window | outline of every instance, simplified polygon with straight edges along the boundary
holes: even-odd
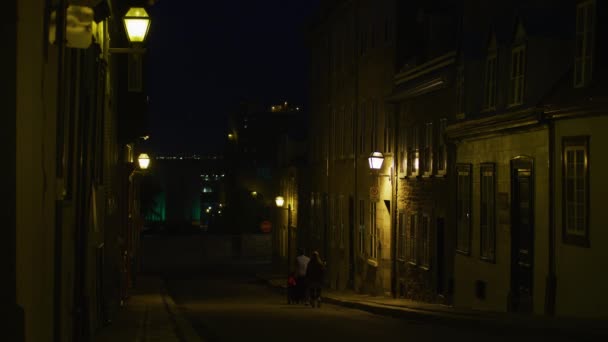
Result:
[[[420,256],[419,258],[421,267],[426,268],[430,268],[430,217],[423,213],[419,236],[420,238]]]
[[[510,87],[510,105],[518,105],[523,103],[524,87],[525,71],[526,63],[525,52],[526,50],[524,45],[520,45],[512,50],[511,59]]]
[[[437,175],[445,175],[447,170],[447,146],[445,142],[445,132],[447,125],[447,118],[442,118],[439,122],[438,142],[436,163],[437,161]]]
[[[332,159],[336,159],[338,153],[338,149],[337,147],[339,139],[337,135],[338,134],[337,129],[338,126],[337,123],[336,111],[330,109],[331,116],[330,137],[329,136],[330,141],[330,145],[329,149],[332,153],[331,152],[331,157]]]
[[[471,164],[458,164],[457,167],[457,224],[457,251],[468,255],[470,251],[471,212]]]
[[[339,246],[340,248],[344,248],[345,223],[344,206],[344,196],[340,194],[339,198],[338,209],[338,230],[339,228],[338,236]]]
[[[416,242],[417,235],[416,235],[418,228],[418,217],[417,213],[410,214],[409,224],[407,228],[406,235],[406,257],[408,262],[412,264],[417,264],[417,240]]]
[[[398,171],[400,177],[405,177],[407,169],[407,158],[408,154],[407,151],[408,147],[407,140],[408,136],[407,131],[407,127],[405,122],[404,117],[405,108],[402,109],[403,113],[401,114],[400,125],[398,135],[399,145],[398,143],[399,156],[399,160]]]
[[[464,119],[465,115],[465,109],[464,86],[464,66],[460,65],[457,69],[456,82],[456,118],[460,119]]]
[[[398,219],[398,233],[397,240],[398,238],[396,249],[397,247],[397,260],[405,260],[405,256],[406,246],[405,247],[406,239],[406,214],[403,212],[399,212]]]
[[[563,188],[562,192],[563,200],[563,232],[564,242],[587,247],[589,246],[589,179],[589,136],[581,136],[579,137],[565,137],[562,142],[563,156]]]
[[[337,231],[336,227],[337,223],[337,202],[335,197],[330,196],[328,200],[329,225],[330,229],[329,234],[329,243],[332,248],[337,240]]]
[[[484,86],[484,109],[491,109],[495,108],[496,104],[497,88],[497,54],[496,50],[489,50],[486,58]]]
[[[350,126],[349,130],[350,134],[351,142],[349,153],[353,157],[356,149],[356,133],[355,129],[356,115],[356,105],[354,102],[351,107],[350,120]]]
[[[574,83],[574,87],[581,87],[586,85],[591,81],[593,66],[593,57],[595,33],[595,1],[583,1],[577,5],[576,20],[576,43],[575,60]]]
[[[411,128],[410,141],[408,145],[409,149],[408,158],[409,156],[408,165],[408,171],[410,176],[418,176],[419,172],[420,156],[419,125],[415,125]]]
[[[481,164],[480,171],[480,228],[480,236],[481,240],[480,253],[481,258],[490,261],[495,261],[495,236],[496,226],[495,191],[496,187],[495,182],[495,165],[490,163]]]
[[[369,241],[369,256],[372,260],[377,258],[378,234],[376,218],[376,202],[370,202],[370,218]]]
[[[371,152],[377,151],[377,140],[378,106],[378,101],[376,100],[372,100],[370,106],[371,104],[371,125],[370,130],[371,128],[370,139],[370,146]]]
[[[340,154],[343,158],[348,155],[349,137],[350,120],[350,115],[347,115],[346,111],[344,106],[342,106],[340,111],[340,115],[342,119],[341,134],[341,141]]]
[[[359,253],[361,256],[365,255],[365,201],[363,200],[359,200],[359,237],[358,235],[359,240],[359,244],[358,245],[359,249]]]
[[[365,142],[366,124],[366,103],[362,102],[360,106],[360,118],[359,139],[359,152],[360,154],[364,154],[366,150]]]
[[[425,123],[424,149],[423,156],[424,157],[423,168],[423,174],[428,177],[432,174],[433,168],[433,123]]]

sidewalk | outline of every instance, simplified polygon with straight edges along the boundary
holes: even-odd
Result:
[[[450,325],[478,327],[481,322],[489,328],[506,329],[527,329],[527,331],[542,334],[548,330],[567,336],[571,336],[579,340],[582,336],[589,337],[599,337],[604,338],[608,337],[608,321],[600,320],[588,320],[566,317],[551,317],[539,315],[531,315],[501,312],[493,312],[456,308],[452,306],[419,302],[407,299],[358,294],[353,291],[340,291],[323,289],[322,302],[367,311],[375,314],[410,320],[433,322]],[[276,273],[257,274],[258,279],[272,287],[282,290],[286,288],[285,275]]]
[[[127,300],[126,304],[119,312],[111,324],[103,329],[93,337],[92,342],[134,342],[157,341],[198,342],[202,341],[172,299],[167,293],[162,280],[158,277],[144,276],[138,276],[136,286],[132,291],[131,297]]]

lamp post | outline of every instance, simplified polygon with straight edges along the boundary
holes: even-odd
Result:
[[[287,265],[287,273],[289,274],[291,262],[291,211],[292,209],[291,204],[288,204],[287,208]],[[277,196],[275,199],[276,206],[279,208],[284,208],[284,206],[285,200],[283,196]]]

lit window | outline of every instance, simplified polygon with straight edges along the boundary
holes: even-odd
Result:
[[[591,81],[593,66],[593,56],[595,33],[595,0],[580,2],[577,6],[576,19],[576,44],[575,59],[574,82],[575,87],[581,87],[586,85]]]
[[[523,45],[517,47],[512,50],[511,59],[510,87],[510,105],[518,105],[523,103],[523,95],[524,95],[526,59],[525,53],[527,48]]]
[[[444,136],[447,125],[447,119],[443,118],[439,120],[439,131],[437,152],[437,156],[436,160],[437,164],[437,175],[445,175],[447,170],[447,147]]]
[[[423,168],[423,172],[424,176],[431,176],[433,169],[433,123],[426,123],[425,127],[424,148],[423,155],[424,159]]]
[[[408,158],[409,158],[408,162],[409,174],[411,176],[418,176],[419,172],[420,160],[420,143],[419,126],[415,125],[411,128],[410,141],[408,145],[409,149]]]
[[[563,139],[563,198],[563,227],[564,242],[587,247],[589,246],[589,224],[588,220],[589,196],[589,136],[583,136],[581,137],[567,137]]]

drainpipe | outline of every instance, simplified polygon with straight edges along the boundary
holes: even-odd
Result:
[[[548,256],[548,274],[546,279],[545,302],[545,314],[551,316],[555,315],[556,287],[556,271],[555,248],[555,225],[554,214],[555,210],[554,206],[555,184],[554,182],[555,178],[555,132],[554,121],[550,119],[548,120],[549,140],[549,209]]]
[[[2,240],[3,263],[6,259],[6,268],[3,272],[3,282],[7,286],[2,293],[2,302],[6,304],[6,309],[1,310],[8,319],[6,332],[10,341],[24,341],[24,310],[18,305],[16,288],[17,278],[17,233],[18,229],[16,216],[17,210],[16,204],[17,190],[16,184],[17,146],[17,133],[15,128],[17,123],[17,63],[17,38],[19,13],[17,0],[10,0],[2,7],[9,17],[1,24],[0,35],[7,50],[0,57],[0,69],[2,76],[0,80],[0,103],[1,111],[5,112],[3,124],[0,128],[0,144],[5,159],[9,167],[3,167],[0,172],[0,178],[2,182],[2,197],[8,200],[2,209],[1,217],[3,224],[7,226],[8,230]]]
[[[63,305],[62,298],[62,288],[63,284],[62,280],[63,272],[62,262],[63,236],[62,222],[63,204],[63,196],[59,191],[62,191],[63,180],[64,126],[64,119],[65,97],[64,89],[65,77],[64,73],[65,47],[65,17],[67,5],[65,0],[59,0],[59,4],[56,10],[56,40],[58,55],[57,73],[58,81],[57,91],[56,136],[56,175],[58,191],[55,204],[54,243],[54,279],[53,310],[54,342],[62,342],[62,309]],[[50,7],[47,6],[47,13],[44,14],[49,15]]]
[[[353,136],[354,145],[353,148],[353,159],[354,181],[354,196],[353,211],[354,217],[350,218],[354,221],[352,226],[353,228],[350,233],[349,264],[349,282],[350,288],[354,290],[355,286],[355,244],[354,240],[357,235],[356,232],[359,229],[357,219],[359,217],[358,178],[358,169],[357,165],[358,157],[359,136],[357,134],[359,127],[359,106],[358,108],[359,100],[359,59],[358,46],[356,46],[355,52],[354,69],[354,95]],[[354,29],[357,34],[359,31],[359,9],[360,1],[354,1],[353,10],[355,21],[355,25]]]

